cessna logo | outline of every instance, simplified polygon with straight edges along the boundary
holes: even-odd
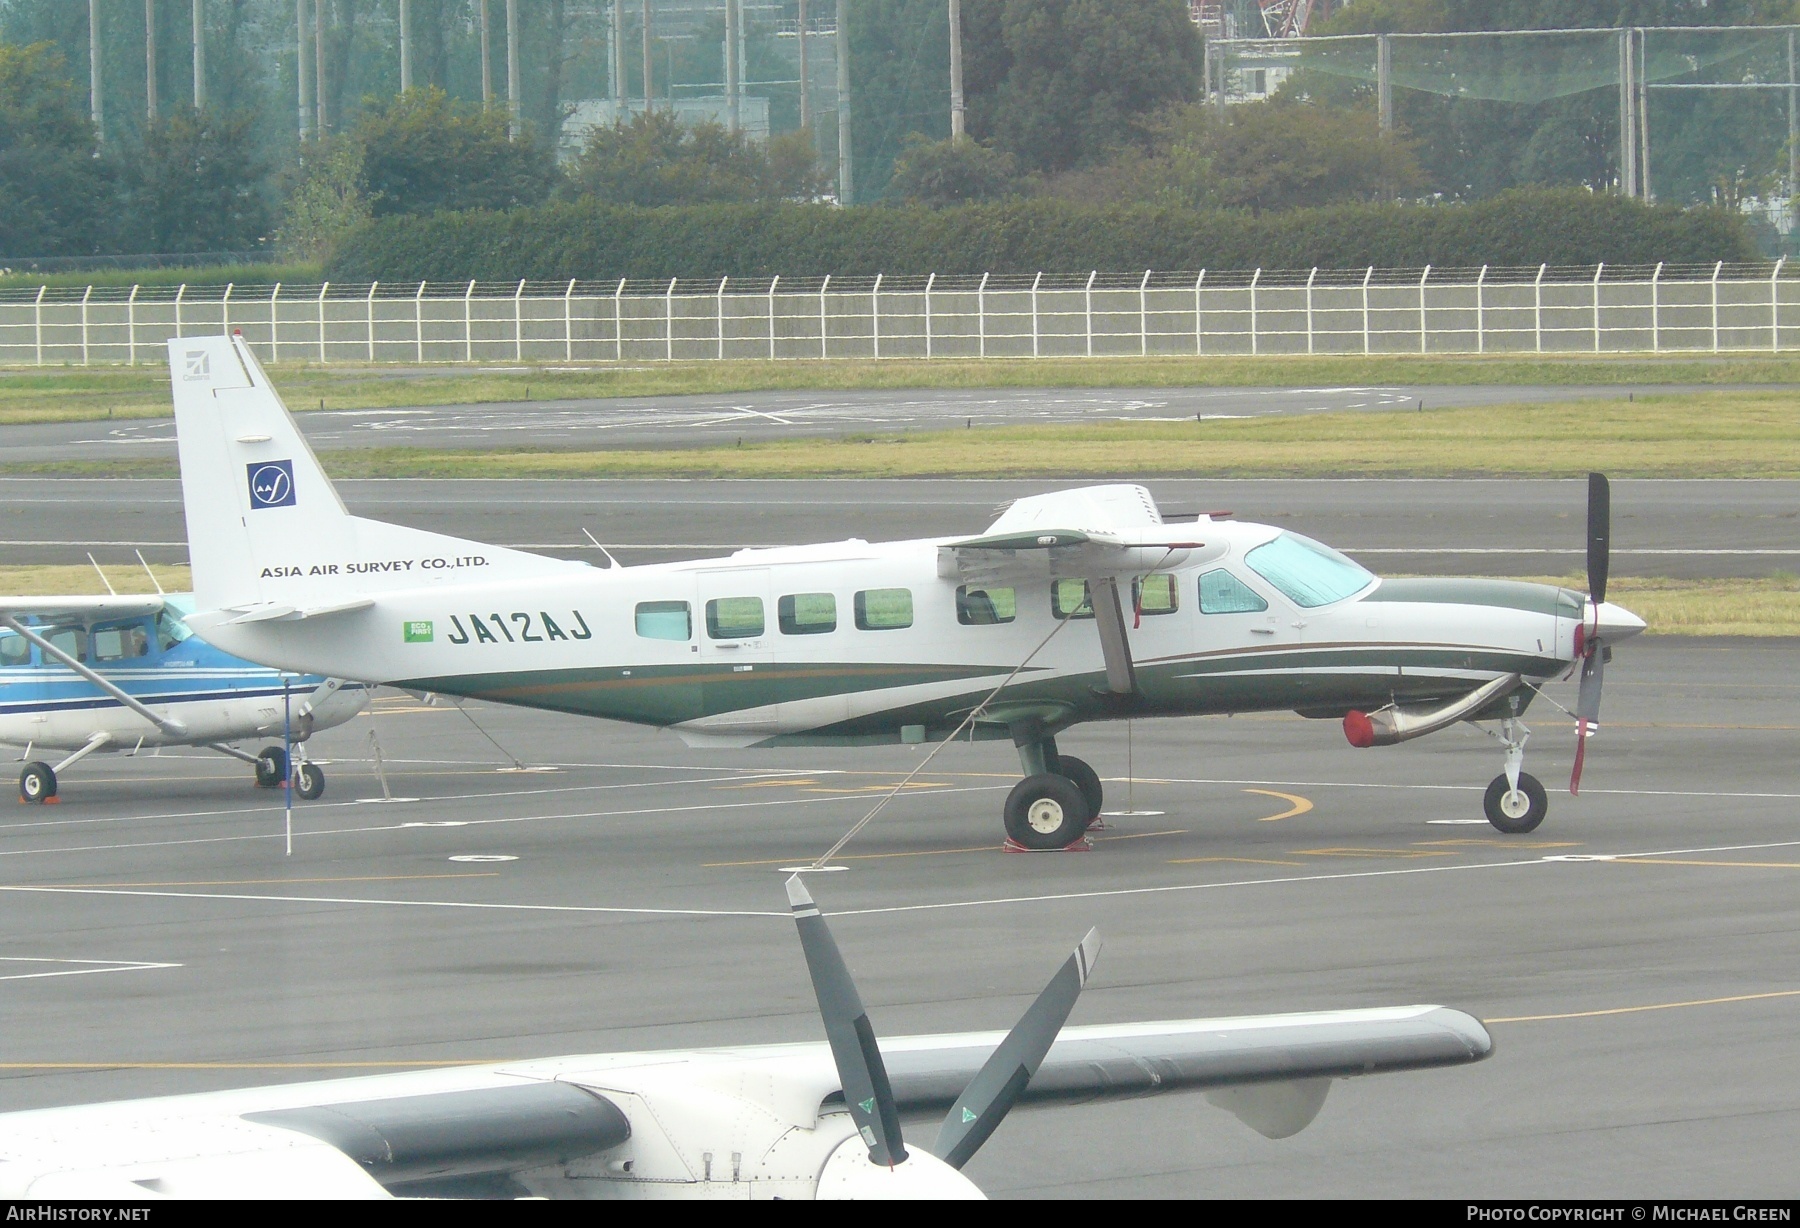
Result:
[[[296,505],[295,493],[291,460],[252,463],[247,466],[251,510]]]
[[[206,350],[184,352],[185,366],[184,381],[207,380],[210,376],[209,354]]]

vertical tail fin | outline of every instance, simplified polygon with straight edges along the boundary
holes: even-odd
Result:
[[[267,604],[318,605],[399,589],[562,574],[583,565],[351,516],[258,362],[240,337],[179,337],[168,342],[184,501],[196,602],[202,611]]]

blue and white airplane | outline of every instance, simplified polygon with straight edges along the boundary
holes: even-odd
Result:
[[[275,787],[286,777],[290,758],[283,744],[269,745],[255,755],[230,744],[241,739],[282,738],[299,747],[314,733],[349,720],[367,704],[372,687],[254,665],[193,637],[183,618],[194,610],[191,598],[183,593],[144,596],[0,597],[0,744],[23,748],[19,787],[22,803],[40,804],[57,800],[59,774],[95,751],[134,753],[145,748],[187,745],[212,749],[255,766],[257,784]],[[326,787],[323,770],[300,755],[293,766],[293,788],[304,799],[318,798]],[[54,764],[33,758],[39,752],[67,752]]]

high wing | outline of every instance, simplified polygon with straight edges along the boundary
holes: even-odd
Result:
[[[99,619],[139,617],[156,613],[163,608],[165,599],[161,594],[151,595],[60,596],[0,596],[0,615],[17,618],[36,617],[51,620],[69,618],[91,621]]]
[[[728,1181],[750,1196],[811,1196],[826,1158],[846,1139],[855,1139],[828,1044],[806,1044],[601,1055],[380,1076],[0,1115],[0,1197],[333,1197],[512,1191],[554,1196],[687,1196],[719,1192]],[[1020,1103],[1093,1102],[1197,1090],[1265,1135],[1285,1138],[1313,1120],[1331,1079],[1476,1062],[1492,1051],[1488,1032],[1468,1014],[1433,1006],[1064,1028],[1025,1089]],[[1004,1036],[996,1032],[897,1037],[882,1042],[895,1099],[905,1113],[938,1112],[951,1105]]]
[[[1010,505],[982,535],[940,546],[938,574],[967,586],[1077,578],[1085,581],[1104,657],[1108,690],[1117,695],[1131,695],[1138,689],[1126,625],[1126,609],[1135,607],[1130,578],[1206,560],[1224,554],[1224,543],[1207,544],[1202,523],[1166,524],[1150,492],[1140,485],[1120,484],[1082,488],[1023,498]]]

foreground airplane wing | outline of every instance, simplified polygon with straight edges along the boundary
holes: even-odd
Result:
[[[1436,1006],[1062,1028],[1100,949],[1091,931],[1010,1032],[908,1036],[880,1045],[821,912],[796,877],[788,891],[828,1039],[822,1043],[581,1056],[209,1093],[0,1115],[0,1198],[325,1198],[430,1196],[606,1198],[759,1197],[981,1197],[960,1170],[1016,1103],[1097,1101],[1195,1089],[1271,1139],[1292,1135],[1317,1116],[1332,1078],[1468,1063],[1487,1057],[1492,1041],[1474,1017]],[[931,1149],[905,1146],[902,1117],[947,1110]]]

